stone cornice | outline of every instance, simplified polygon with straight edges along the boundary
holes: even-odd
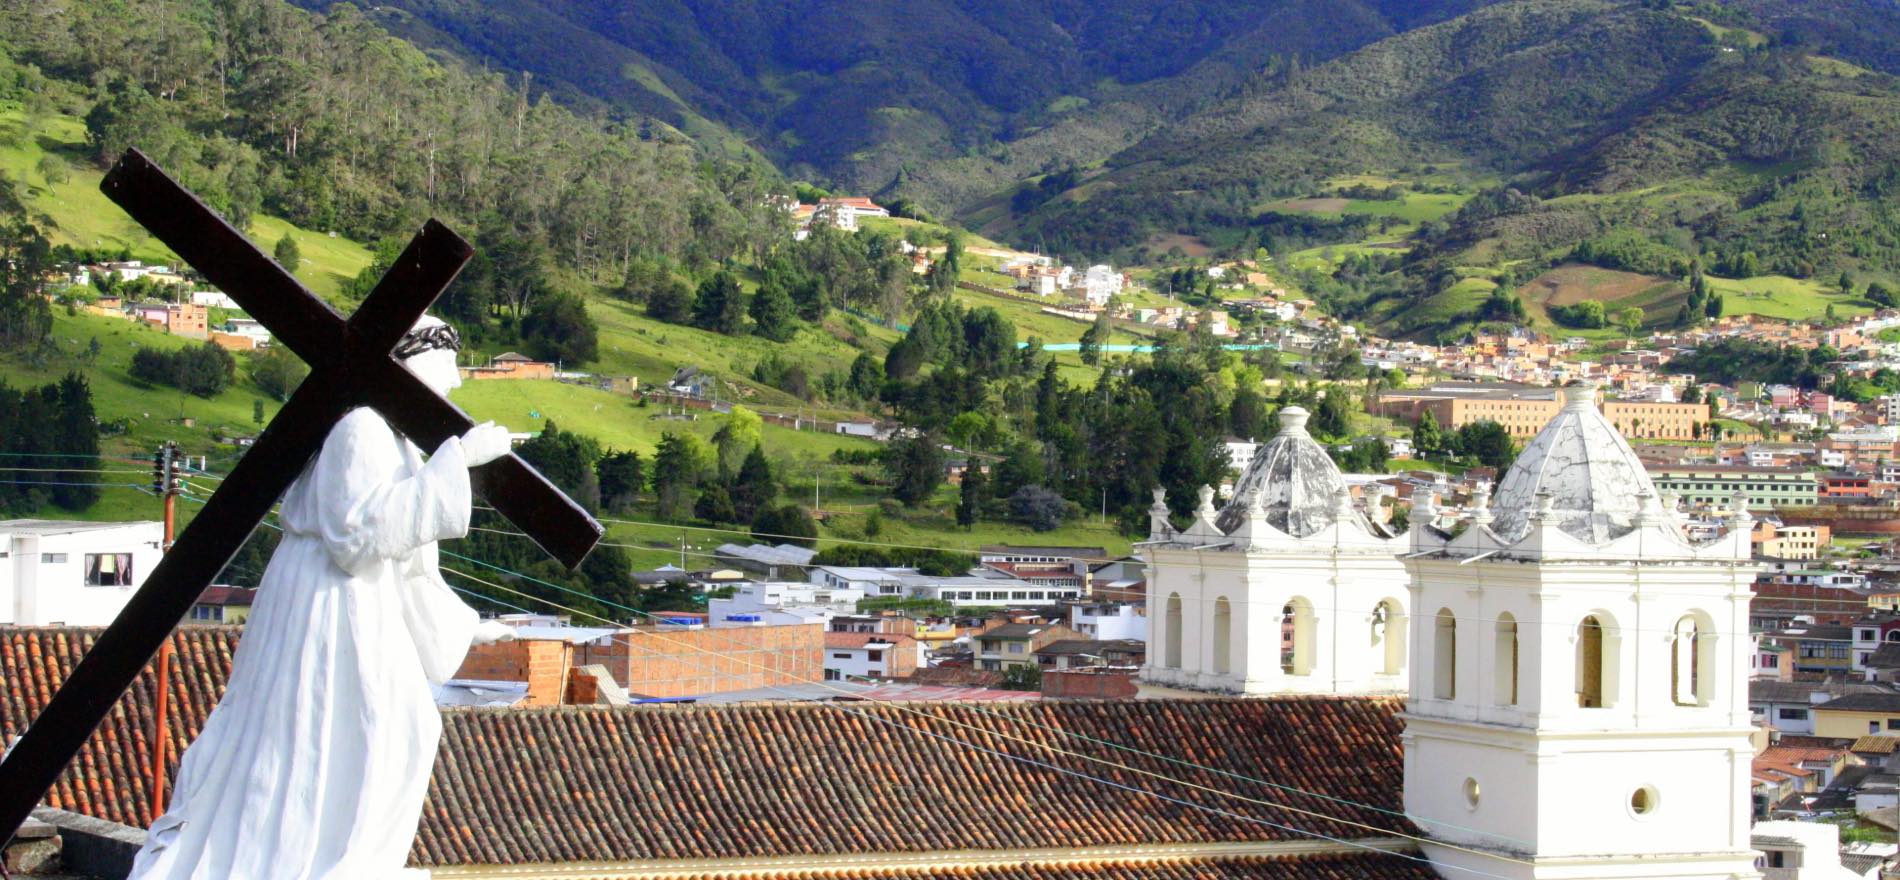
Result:
[[[1308,840],[1185,844],[1156,844],[1017,850],[968,850],[909,853],[873,853],[757,858],[583,862],[548,864],[439,866],[429,869],[434,878],[507,878],[511,880],[678,880],[715,874],[723,878],[827,877],[867,873],[918,874],[976,867],[1064,866],[1106,862],[1157,864],[1200,859],[1251,859],[1360,854],[1370,851],[1417,854],[1415,841],[1381,837],[1338,842],[1316,838]]]

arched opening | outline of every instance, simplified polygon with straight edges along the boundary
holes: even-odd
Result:
[[[1441,608],[1436,615],[1434,627],[1433,660],[1433,693],[1435,698],[1445,700],[1456,699],[1456,664],[1457,642],[1456,619],[1449,609]]]
[[[1606,627],[1597,615],[1585,616],[1579,625],[1576,636],[1576,694],[1579,708],[1602,708],[1608,705],[1607,698],[1609,694],[1608,657],[1605,650]]]
[[[1671,693],[1675,704],[1686,706],[1705,706],[1710,703],[1714,690],[1714,662],[1715,638],[1712,622],[1707,616],[1698,611],[1686,615],[1677,622],[1672,633],[1671,656]]]
[[[1215,600],[1212,625],[1212,670],[1215,674],[1226,675],[1231,673],[1232,629],[1232,611],[1230,601],[1224,596]]]
[[[1513,615],[1507,612],[1500,615],[1495,625],[1493,662],[1496,678],[1494,683],[1495,701],[1498,705],[1509,706],[1518,704],[1519,670],[1519,651],[1518,626]]]
[[[1282,673],[1289,675],[1309,675],[1313,666],[1315,627],[1313,607],[1308,600],[1296,597],[1283,606],[1281,632],[1281,657]]]
[[[1900,628],[1887,632],[1883,641],[1892,642],[1900,642]]]
[[[1372,645],[1379,653],[1379,672],[1385,675],[1402,675],[1406,659],[1406,643],[1407,621],[1401,604],[1395,599],[1388,598],[1382,601],[1374,610],[1372,625]]]
[[[1182,652],[1181,648],[1182,634],[1182,605],[1180,593],[1172,593],[1167,600],[1165,609],[1164,632],[1165,651],[1164,664],[1166,668],[1179,669],[1182,664]]]

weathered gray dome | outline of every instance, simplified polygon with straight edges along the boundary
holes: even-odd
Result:
[[[1296,537],[1307,537],[1332,525],[1337,519],[1337,497],[1346,489],[1341,473],[1326,451],[1310,437],[1305,426],[1310,414],[1302,408],[1290,405],[1279,412],[1281,431],[1259,449],[1235,485],[1233,495],[1215,523],[1224,532],[1231,532],[1246,520],[1248,495],[1255,490],[1262,492],[1266,521],[1276,528]]]
[[[1528,531],[1530,520],[1536,513],[1541,492],[1550,494],[1551,514],[1560,529],[1585,542],[1601,543],[1632,531],[1644,496],[1654,497],[1656,490],[1643,465],[1625,439],[1597,408],[1595,387],[1573,386],[1563,389],[1564,407],[1522,451],[1499,483],[1493,499],[1493,530],[1506,540],[1516,540]]]

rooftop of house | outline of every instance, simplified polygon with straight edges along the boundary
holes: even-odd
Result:
[[[873,646],[886,647],[909,643],[914,645],[915,639],[910,635],[890,633],[838,632],[828,631],[824,633],[824,644],[827,649],[859,649]]]
[[[5,534],[58,535],[159,524],[155,521],[100,522],[31,519],[0,519],[0,532]]]
[[[1055,624],[1036,624],[1012,623],[997,627],[980,634],[978,638],[985,640],[1018,641],[1026,641],[1043,632],[1052,628]]]
[[[448,710],[411,863],[422,868],[592,863],[688,864],[692,859],[867,858],[898,854],[956,853],[982,877],[1192,878],[1211,875],[1286,880],[1427,880],[1435,875],[1413,854],[1349,854],[1347,845],[1305,859],[1266,855],[1268,844],[1317,845],[1316,834],[1351,841],[1419,833],[1402,812],[1401,699],[1291,696],[1286,698],[1007,703],[815,702]],[[48,805],[142,828],[151,819],[144,780],[154,687],[148,667],[49,794]],[[0,633],[0,740],[18,733],[96,638],[98,629],[18,628]],[[194,626],[172,635],[178,650],[170,720],[173,742],[190,741],[222,693],[240,628]],[[966,742],[971,728],[1000,725],[1032,750],[1043,746],[1087,753],[1169,778],[1185,760],[1222,774],[1222,793],[1165,785],[1166,800],[1136,788],[1102,785],[1074,768],[1025,761]],[[1029,853],[1043,848],[1102,852],[1098,865],[1050,870],[1024,864]],[[1314,792],[1317,813],[1289,826],[1281,804],[1288,788]],[[1209,844],[1236,855],[1151,858],[1154,852]],[[880,868],[852,874],[864,878],[930,875]],[[956,781],[930,785],[920,798],[918,779]],[[1139,751],[1110,750],[1113,743],[1139,743]]]
[[[1839,697],[1821,704],[1815,708],[1822,710],[1834,711],[1889,712],[1900,713],[1900,693],[1886,692],[1882,693],[1858,693]]]

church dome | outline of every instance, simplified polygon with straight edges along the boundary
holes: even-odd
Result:
[[[1645,469],[1626,440],[1596,407],[1596,388],[1582,385],[1563,388],[1564,407],[1522,451],[1499,483],[1493,499],[1493,531],[1510,542],[1524,536],[1539,506],[1539,494],[1549,493],[1552,515],[1560,529],[1583,541],[1599,544],[1633,530],[1644,495],[1654,496],[1656,491]]]
[[[1258,450],[1234,487],[1234,494],[1215,524],[1224,532],[1232,532],[1246,520],[1248,494],[1257,490],[1264,493],[1262,501],[1268,524],[1295,537],[1308,537],[1335,523],[1338,495],[1346,490],[1343,477],[1332,459],[1305,429],[1309,414],[1304,408],[1289,406],[1279,411],[1280,431]]]

